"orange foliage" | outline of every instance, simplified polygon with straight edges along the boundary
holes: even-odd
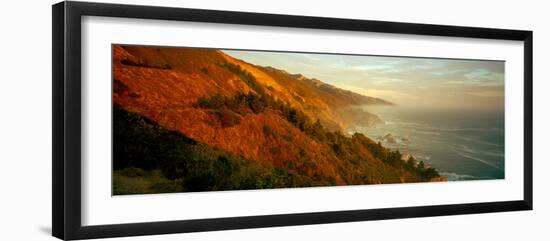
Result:
[[[229,61],[239,65],[254,75],[272,97],[304,112],[313,119],[320,119],[323,124],[332,129],[339,129],[346,126],[351,119],[335,111],[335,107],[343,107],[367,103],[390,104],[382,100],[363,96],[326,86],[321,81],[308,79],[300,75],[291,75],[285,72],[271,68],[259,67],[234,59],[220,51],[214,50],[187,48],[166,48],[123,46],[113,46],[113,102],[130,112],[134,112],[153,120],[163,127],[172,130],[176,130],[198,141],[243,157],[304,174],[311,177],[333,177],[337,185],[357,182],[359,176],[367,170],[391,173],[395,176],[401,176],[402,181],[415,180],[410,174],[394,170],[377,159],[363,146],[358,149],[368,162],[354,165],[340,160],[330,148],[324,144],[317,142],[276,113],[269,111],[241,116],[238,122],[231,125],[224,125],[217,114],[209,110],[193,107],[199,98],[215,95],[232,96],[240,92],[245,93],[254,91],[240,78],[219,64]],[[156,66],[170,65],[170,69],[153,68],[125,65],[124,60]],[[371,176],[368,181],[372,183],[394,182]]]

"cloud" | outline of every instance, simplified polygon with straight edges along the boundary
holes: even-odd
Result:
[[[364,65],[360,65],[351,67],[351,69],[355,70],[366,71],[372,71],[385,70],[393,68],[393,66],[392,65],[384,64],[366,64]]]
[[[492,91],[487,91],[469,92],[468,94],[473,96],[482,97],[503,97],[504,95],[504,91],[501,91],[496,90]]]
[[[368,88],[368,89],[360,87],[353,85],[337,85],[337,87],[348,90],[367,96],[375,97],[385,99],[392,101],[396,101],[415,100],[417,99],[417,97],[412,95],[397,91],[393,90],[381,89]]]
[[[467,79],[479,82],[490,81],[496,81],[503,80],[504,78],[504,73],[497,73],[489,71],[485,69],[477,69],[475,70],[465,74],[464,75]]]
[[[479,101],[487,101],[489,97],[499,97],[504,96],[504,61],[441,59],[401,57],[369,56],[326,54],[287,53],[244,51],[225,51],[230,55],[261,66],[271,66],[295,74],[300,73],[310,78],[315,78],[327,83],[358,93],[370,96],[377,97],[400,104],[409,104],[441,107],[446,106],[465,106],[469,107],[479,105]],[[502,101],[493,98],[487,106],[499,108],[503,105]]]
[[[503,82],[489,81],[478,79],[469,79],[471,80],[465,79],[462,79],[458,80],[453,80],[447,81],[444,83],[449,84],[455,85],[470,86],[484,87],[499,86],[503,86]]]
[[[431,72],[429,72],[433,75],[438,76],[445,76],[457,74],[463,73],[469,71],[466,69],[452,69],[448,70],[440,69],[439,70]]]
[[[393,83],[400,83],[407,82],[406,80],[398,78],[377,78],[377,80],[373,82],[376,85],[381,85]]]

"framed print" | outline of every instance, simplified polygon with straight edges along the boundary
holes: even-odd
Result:
[[[55,3],[53,12],[53,236],[63,239],[79,239],[314,224],[524,210],[532,210],[532,32],[528,31],[236,12],[80,2]]]

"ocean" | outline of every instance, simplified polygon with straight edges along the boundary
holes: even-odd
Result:
[[[357,127],[349,129],[350,133],[359,132],[376,141],[381,141],[384,146],[394,150],[398,150],[403,154],[409,154],[437,169],[440,175],[447,177],[449,181],[493,179],[503,179],[505,175],[504,170],[504,111],[468,111],[433,109],[420,109],[400,107],[367,107],[368,111],[381,117],[385,123],[370,127]]]

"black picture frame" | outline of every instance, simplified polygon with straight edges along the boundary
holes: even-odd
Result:
[[[96,238],[222,230],[330,223],[419,217],[526,210],[532,210],[533,199],[532,178],[532,73],[533,35],[532,31],[498,29],[407,23],[283,15],[239,12],[127,5],[81,2],[61,2],[52,6],[53,39],[52,43],[53,83],[52,158],[53,162],[52,229],[53,236],[65,240]],[[94,16],[220,23],[336,30],[364,31],[369,32],[441,36],[524,41],[524,190],[523,200],[414,207],[357,210],[238,217],[154,222],[141,222],[136,219],[136,223],[92,226],[82,226],[81,221],[81,87],[81,20],[82,16]]]

